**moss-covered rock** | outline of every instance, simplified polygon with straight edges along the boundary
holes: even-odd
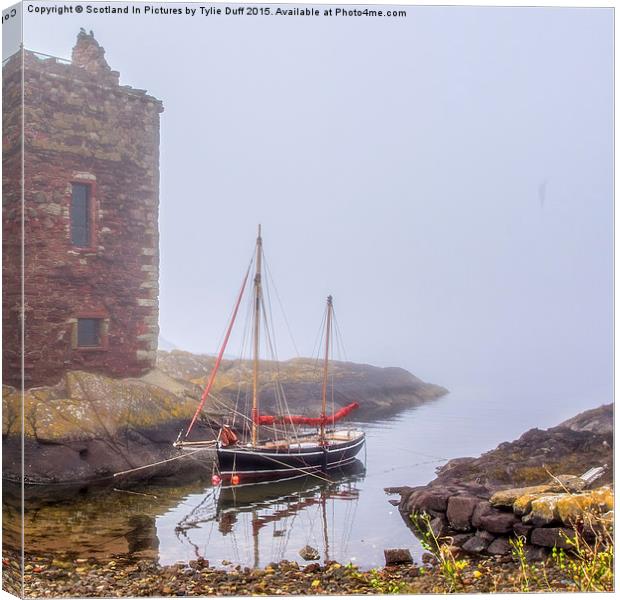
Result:
[[[515,504],[519,501],[518,510],[523,510],[522,514],[528,511],[531,506],[531,502],[539,496],[551,492],[576,492],[580,491],[585,487],[585,483],[580,477],[572,475],[559,475],[559,476],[551,478],[546,483],[538,485],[519,488],[510,488],[496,492],[490,499],[492,506],[501,507],[515,508]]]
[[[385,368],[350,362],[330,361],[330,378],[334,383],[333,402],[336,410],[354,401],[361,405],[355,412],[355,420],[370,420],[383,417],[437,399],[448,392],[444,387],[423,381],[404,369],[392,367]],[[282,411],[274,383],[278,381],[292,413],[319,416],[322,380],[322,369],[313,358],[296,358],[282,362],[262,361],[261,366],[259,398],[262,410],[274,414]],[[204,386],[215,363],[215,356],[194,354],[184,351],[175,350],[168,352],[158,350],[157,363],[158,369],[176,380]],[[212,390],[215,396],[234,403],[238,397],[244,398],[251,390],[253,367],[252,362],[247,360],[223,360]]]
[[[548,525],[558,520],[557,506],[558,500],[565,494],[553,494],[549,495],[544,495],[531,501],[531,509],[529,513],[523,517],[523,522],[527,524],[531,524],[538,527]]]
[[[604,486],[599,488],[579,493],[526,493],[515,500],[512,507],[515,514],[523,517],[523,522],[540,527],[556,522],[572,527],[589,519],[596,518],[613,510],[614,506],[613,489],[609,486]]]
[[[541,492],[542,493],[526,493],[520,497],[516,498],[512,505],[513,511],[517,516],[522,516],[526,514],[531,511],[532,503],[535,500],[543,496],[545,494]]]
[[[595,525],[605,527],[613,523],[613,494],[608,486],[591,491],[583,491],[585,485],[611,483],[613,476],[613,405],[606,405],[583,413],[561,425],[546,430],[532,429],[513,442],[506,442],[477,458],[468,457],[452,459],[437,471],[438,476],[426,486],[385,488],[387,492],[400,494],[399,510],[406,524],[410,523],[411,513],[423,510],[444,519],[443,512],[453,496],[466,494],[481,498],[472,515],[472,525],[480,531],[486,529],[495,533],[511,535],[511,531],[529,541],[532,530],[538,530],[537,536],[546,543],[555,540],[562,524],[570,530],[575,520],[579,521],[580,511],[595,508],[599,514]],[[441,498],[441,503],[431,505],[429,498]],[[593,479],[593,470],[603,474],[600,479]],[[550,534],[544,532],[550,528],[556,530]],[[582,473],[588,482],[576,475]]]
[[[151,373],[144,379],[115,379],[92,373],[77,371],[69,371],[57,386],[28,389],[23,395],[24,419],[24,435],[43,442],[57,442],[115,435],[120,431],[128,428],[141,429],[152,429],[169,422],[190,419],[196,409],[200,394],[188,385],[171,390],[149,382],[159,376]],[[15,417],[20,411],[21,393],[13,388],[3,386],[3,435],[19,434],[19,421]],[[209,408],[217,414],[221,414],[221,409]],[[163,384],[166,376],[158,377]]]
[[[3,386],[4,477],[19,480],[23,465],[26,481],[41,483],[96,481],[110,479],[113,474],[178,457],[179,453],[172,445],[180,431],[187,426],[199,403],[204,385],[214,364],[214,357],[176,351],[158,353],[158,368],[139,378],[116,379],[90,372],[68,371],[56,385],[29,389],[22,393],[14,388]],[[448,391],[438,386],[425,383],[403,369],[374,367],[345,362],[334,362],[331,367],[335,384],[334,403],[337,409],[355,400],[362,407],[355,414],[357,419],[387,414],[437,398]],[[263,410],[276,414],[282,411],[272,383],[277,379],[282,386],[291,411],[301,414],[318,414],[321,385],[321,372],[314,360],[296,359],[284,363],[264,362],[260,382],[260,399]],[[208,421],[218,423],[231,413],[240,398],[243,407],[244,389],[250,389],[253,368],[249,361],[224,360],[215,385],[203,409],[203,418],[192,431],[192,439],[215,437]],[[178,461],[134,473],[139,479],[165,474],[178,475],[183,461]],[[205,449],[205,463],[211,466],[212,453]],[[25,461],[22,466],[22,433]],[[188,469],[199,471],[190,461]]]
[[[98,481],[111,478],[113,474],[169,459],[180,454],[171,446],[179,432],[194,414],[200,398],[200,389],[188,382],[179,382],[156,370],[139,379],[116,379],[93,373],[69,370],[57,385],[29,389],[23,394],[24,438],[24,473],[27,482],[48,483]],[[3,473],[6,478],[19,480],[21,473],[21,424],[22,394],[14,388],[3,386],[3,428],[4,450]],[[156,468],[149,468],[136,474],[136,478],[147,478],[156,475],[182,473],[184,459]],[[227,406],[209,401],[205,410],[214,418],[220,418]],[[201,431],[200,426],[195,429],[197,437],[214,437],[210,429]]]
[[[564,495],[558,499],[556,506],[557,517],[566,525],[573,525],[584,521],[584,517],[589,518],[602,515],[607,514],[614,509],[614,500],[613,491],[610,486],[606,486],[581,494]]]
[[[490,503],[496,507],[500,507],[513,508],[518,501],[520,509],[524,504],[529,509],[522,512],[527,512],[531,507],[531,501],[539,497],[545,493],[551,491],[549,484],[542,484],[537,486],[531,486],[520,488],[512,488],[505,490],[501,490],[495,493],[490,499]]]

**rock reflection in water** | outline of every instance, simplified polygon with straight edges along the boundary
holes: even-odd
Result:
[[[223,560],[249,566],[283,559],[299,560],[298,551],[307,544],[321,549],[321,557],[344,560],[348,534],[351,530],[353,515],[346,507],[357,502],[359,494],[358,485],[366,473],[359,461],[346,471],[329,473],[326,481],[313,476],[288,481],[231,488],[213,488],[200,481],[190,485],[171,487],[151,485],[124,490],[109,488],[92,488],[77,494],[76,490],[33,488],[27,492],[24,528],[27,552],[37,555],[70,555],[101,558],[120,555],[158,558],[162,564],[202,557],[219,566]],[[19,507],[19,489],[13,502],[5,491],[4,525],[9,524]],[[7,526],[6,546],[18,549],[21,535],[13,535]]]
[[[74,554],[81,557],[105,557],[113,555],[137,554],[142,557],[158,557],[160,545],[156,525],[157,517],[174,507],[185,498],[204,489],[204,483],[198,482],[190,485],[175,487],[155,486],[136,488],[132,491],[93,487],[80,493],[67,486],[26,488],[24,523],[25,550],[34,554]],[[20,500],[19,488],[11,494],[5,493],[3,497],[3,524],[18,509]],[[4,544],[18,550],[20,545],[20,538],[10,535]]]
[[[157,558],[160,542],[157,536],[156,521],[154,517],[144,514],[138,514],[130,517],[128,521],[128,526],[132,528],[124,535],[128,543],[128,551],[131,555],[140,553],[147,556],[152,555]]]

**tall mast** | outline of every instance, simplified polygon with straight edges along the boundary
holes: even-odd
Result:
[[[320,430],[320,434],[319,438],[321,442],[325,442],[325,424],[327,401],[328,370],[329,364],[329,354],[330,342],[331,324],[333,308],[331,295],[329,295],[327,299],[326,337],[325,347],[324,366],[323,378],[322,397],[321,419]]]
[[[260,342],[260,313],[262,292],[261,287],[262,251],[261,225],[259,223],[256,245],[256,271],[254,281],[254,350],[253,381],[252,410],[252,421],[251,442],[253,446],[257,445],[259,412],[258,399],[259,356]]]

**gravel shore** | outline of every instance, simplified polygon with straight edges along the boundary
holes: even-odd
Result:
[[[295,562],[285,561],[274,563],[260,570],[235,566],[225,569],[210,567],[207,561],[199,560],[168,566],[161,566],[151,559],[132,560],[125,557],[118,557],[104,561],[83,558],[26,556],[24,579],[24,595],[31,598],[42,597],[110,597],[173,596],[319,595],[410,593],[444,593],[451,591],[471,593],[488,592],[522,592],[523,585],[518,564],[508,557],[468,561],[454,580],[448,578],[439,564],[431,562],[420,566],[408,565],[365,571],[353,566],[329,562],[325,564],[313,563],[303,566]],[[576,591],[575,585],[549,561],[546,566],[540,563],[538,570],[541,574],[538,579],[529,581],[529,591]],[[19,556],[16,552],[14,556],[3,556],[5,587],[19,580]]]

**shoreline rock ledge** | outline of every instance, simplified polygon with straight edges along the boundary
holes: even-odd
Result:
[[[171,352],[158,351],[157,367],[141,377],[120,379],[83,371],[67,371],[56,384],[28,389],[22,396],[20,390],[4,385],[2,389],[3,427],[3,479],[16,485],[16,493],[20,495],[22,476],[25,483],[40,486],[72,485],[84,490],[89,485],[125,485],[156,479],[179,483],[210,477],[214,453],[209,449],[188,458],[172,447],[172,443],[189,422],[199,404],[205,384],[216,357],[175,350]],[[355,400],[362,405],[353,417],[357,420],[371,420],[430,402],[448,392],[443,387],[422,381],[404,369],[378,367],[347,362],[337,362],[332,366],[335,385],[334,404],[336,410]],[[278,404],[270,381],[279,374],[292,413],[309,414],[308,398],[320,398],[321,386],[320,373],[312,359],[295,359],[279,363],[266,361],[260,395],[263,410],[278,413]],[[231,415],[241,389],[248,389],[252,378],[251,361],[223,360],[213,393],[204,406],[202,416],[193,429],[190,439],[212,439],[220,424]]]
[[[419,537],[430,529],[435,537],[462,553],[493,555],[511,555],[514,540],[520,539],[527,560],[543,560],[551,548],[569,548],[577,532],[588,539],[604,533],[613,522],[613,406],[609,404],[585,412],[548,430],[531,429],[514,442],[506,442],[477,458],[455,458],[437,470],[438,477],[425,486],[389,488],[385,492],[400,494],[399,511],[408,527]]]

